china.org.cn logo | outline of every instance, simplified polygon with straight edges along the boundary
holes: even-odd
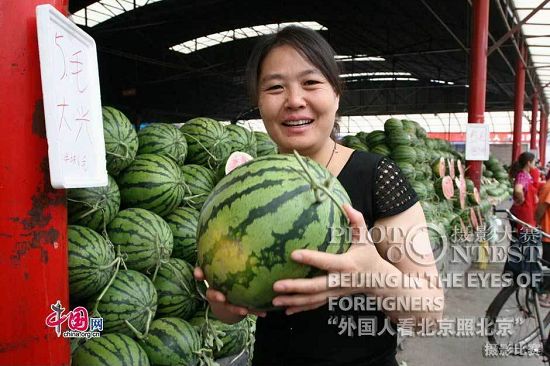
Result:
[[[65,313],[65,309],[58,299],[56,303],[51,305],[50,307],[52,311],[46,318],[45,322],[48,327],[54,328],[58,337],[71,338],[90,338],[99,337],[102,330],[103,332],[103,318],[89,317],[87,309],[81,306],[77,307],[72,310]],[[69,330],[62,331],[62,325],[66,322]]]

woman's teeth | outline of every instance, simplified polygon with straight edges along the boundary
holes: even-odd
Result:
[[[288,126],[299,126],[309,124],[313,122],[313,120],[295,120],[293,121],[285,121],[283,124],[283,125]]]

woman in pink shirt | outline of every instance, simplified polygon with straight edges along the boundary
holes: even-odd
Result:
[[[535,156],[529,152],[524,152],[519,156],[518,161],[513,164],[510,171],[510,175],[514,180],[514,187],[513,198],[514,202],[511,208],[511,212],[517,217],[523,221],[533,226],[536,226],[535,213],[537,198],[537,188],[538,188],[530,174],[530,170],[534,167],[534,162]],[[517,228],[520,230],[523,228],[519,227]]]

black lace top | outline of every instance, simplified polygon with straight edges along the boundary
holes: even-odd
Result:
[[[410,207],[418,201],[416,193],[404,176],[396,163],[385,157],[379,161],[376,173],[375,194],[375,207],[378,218],[391,216],[399,213]]]
[[[391,366],[397,365],[395,360],[396,344],[396,335],[383,330],[387,318],[381,311],[329,311],[328,305],[314,310],[287,316],[281,311],[269,312],[267,318],[258,318],[253,366],[265,365],[366,366],[364,365]],[[355,151],[346,164],[338,177],[350,197],[353,207],[362,212],[368,227],[373,227],[377,219],[394,215],[406,210],[418,201],[416,194],[396,164],[389,159],[375,154]],[[373,336],[359,335],[356,328],[353,336],[338,333],[341,329],[337,323],[347,316],[352,316],[357,323],[359,317],[370,317],[376,319],[376,333],[382,334]]]

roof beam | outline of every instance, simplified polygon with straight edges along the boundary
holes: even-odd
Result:
[[[547,4],[550,0],[543,0],[541,4],[531,11],[524,19],[517,23],[504,35],[495,43],[490,47],[486,55],[489,56],[494,50],[498,48],[514,34],[519,30],[520,30],[522,25],[524,24],[533,16]]]
[[[461,47],[466,53],[469,53],[469,50],[447,25],[424,0],[420,0],[421,2],[428,10],[440,23],[455,40]],[[550,1],[550,0],[545,0],[546,2]]]

